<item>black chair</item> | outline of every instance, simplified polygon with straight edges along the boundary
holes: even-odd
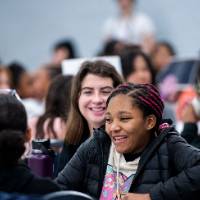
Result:
[[[46,195],[44,196],[43,197],[44,200],[95,200],[95,199],[88,195],[81,192],[75,191],[57,191],[59,192],[54,192]]]

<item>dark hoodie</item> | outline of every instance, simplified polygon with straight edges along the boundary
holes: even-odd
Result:
[[[21,163],[16,166],[11,168],[8,168],[10,167],[4,168],[0,167],[0,191],[7,192],[14,192],[26,194],[44,194],[57,191],[60,190],[58,186],[53,182],[50,180],[46,178],[41,178],[37,177],[31,173],[30,169],[25,165],[26,164]]]

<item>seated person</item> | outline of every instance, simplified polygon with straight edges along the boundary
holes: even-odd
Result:
[[[22,103],[14,96],[10,94],[0,93],[0,147],[0,191],[11,193],[36,194],[43,194],[52,192],[60,190],[58,186],[50,180],[42,178],[36,177],[32,174],[29,168],[19,160],[25,151],[25,142],[30,139],[30,130],[27,126],[27,117],[25,109]]]
[[[192,145],[198,148],[200,148],[200,139],[199,132],[198,127],[199,129],[200,113],[200,83],[199,76],[198,78],[195,89],[195,95],[197,95],[185,105],[185,107],[182,112],[183,132],[182,130],[181,136],[186,139],[187,142]]]
[[[79,70],[73,80],[72,86],[71,99],[71,105],[66,125],[65,138],[62,152],[59,156],[58,167],[55,167],[55,174],[57,175],[64,167],[74,154],[79,146],[87,139],[91,136],[93,136],[93,129],[101,127],[104,123],[104,117],[106,109],[106,101],[108,97],[112,90],[122,82],[122,78],[121,77],[113,66],[107,62],[100,60],[95,61],[87,61],[83,62]]]
[[[105,118],[106,122],[105,126],[106,132],[101,128],[95,129],[94,136],[81,145],[76,153],[60,173],[56,179],[57,183],[64,189],[75,189],[89,194],[101,200],[107,199],[112,200],[116,199],[129,200],[192,200],[199,199],[200,191],[200,152],[196,149],[186,143],[184,139],[180,137],[176,130],[171,126],[167,122],[163,123],[162,118],[164,104],[157,89],[151,84],[129,84],[121,85],[111,93],[107,100]]]

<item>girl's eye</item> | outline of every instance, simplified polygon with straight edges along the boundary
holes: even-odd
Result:
[[[82,94],[88,95],[92,94],[92,91],[83,91]]]
[[[110,122],[111,124],[111,119],[109,118],[105,118],[105,122],[109,124]]]
[[[132,118],[128,117],[121,117],[120,120],[124,122],[128,121]]]
[[[108,95],[111,93],[111,90],[106,90],[102,91],[103,94]]]

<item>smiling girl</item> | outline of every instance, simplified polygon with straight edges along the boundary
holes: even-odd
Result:
[[[162,121],[162,115],[164,106],[157,89],[152,84],[125,84],[120,86],[112,92],[107,101],[105,118],[106,118],[106,134],[103,129],[99,128],[95,130],[94,137],[82,144],[76,153],[56,179],[57,183],[64,189],[71,189],[81,191],[89,194],[100,200],[114,200],[118,199],[129,200],[170,200],[174,199],[179,200],[194,200],[199,198],[200,192],[200,151],[190,146],[177,132],[169,123]]]
[[[56,173],[63,169],[66,164],[71,158],[76,151],[79,146],[88,138],[93,134],[93,129],[101,127],[105,122],[106,102],[108,97],[114,88],[118,86],[122,81],[122,79],[113,66],[107,62],[103,61],[95,61],[93,62],[87,61],[83,63],[75,77],[72,84],[71,103],[70,111],[68,117],[67,121],[65,139],[63,149],[59,159],[59,165]]]

